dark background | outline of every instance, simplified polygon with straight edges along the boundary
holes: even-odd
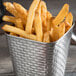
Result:
[[[7,41],[5,35],[0,35],[0,76],[15,76],[13,72],[12,62],[11,61],[8,49]],[[74,17],[74,22],[76,19],[76,0],[43,0],[46,1],[47,6],[49,11],[54,15],[52,16],[56,16],[64,4],[67,3],[70,5],[70,12],[72,12]],[[70,51],[67,63],[66,74],[66,76],[76,76],[76,42],[72,40],[71,39],[71,44],[70,48],[69,52]],[[13,1],[9,0],[3,0],[5,3],[5,1],[9,1],[14,2],[14,1],[19,3],[23,5],[24,7],[28,9],[32,1],[33,0],[11,0]],[[5,23],[6,22],[2,22],[1,24],[0,22],[0,27],[4,25]],[[2,30],[0,30],[0,33],[2,33]],[[76,32],[76,29],[74,28],[75,31],[73,32]]]

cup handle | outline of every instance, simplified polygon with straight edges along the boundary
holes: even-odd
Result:
[[[76,40],[76,36],[73,31],[72,36],[72,38],[75,42]]]

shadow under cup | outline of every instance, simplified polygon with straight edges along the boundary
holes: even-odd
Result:
[[[71,35],[72,37],[72,32],[74,25],[73,23],[73,25],[68,32],[64,34],[64,36],[59,39],[59,40],[55,42],[49,43],[40,42],[31,40],[18,37],[13,36],[6,34],[5,34],[7,38],[8,42],[9,49],[12,60],[14,67],[15,72],[17,76],[64,76],[65,69],[66,65],[66,63],[68,52],[69,47],[70,43]]]

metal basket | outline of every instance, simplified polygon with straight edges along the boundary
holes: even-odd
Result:
[[[55,42],[51,43],[47,43],[39,42],[31,40],[18,37],[13,36],[6,34],[7,39],[8,41],[9,49],[12,59],[14,66],[15,71],[17,76],[64,76],[65,69],[66,63],[68,52],[68,50],[69,46],[72,33],[73,25],[72,27],[62,38]]]

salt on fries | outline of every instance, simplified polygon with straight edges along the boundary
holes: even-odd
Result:
[[[47,9],[46,3],[44,1],[38,0],[33,0],[33,1],[28,11],[27,9],[26,9],[21,5],[15,2],[11,3],[12,2],[4,2],[4,5],[7,11],[8,11],[14,16],[6,16],[8,15],[3,16],[3,21],[5,21],[10,22],[14,24],[14,26],[8,25],[6,24],[1,28],[5,31],[10,33],[10,35],[18,36],[19,38],[19,36],[24,38],[28,38],[29,39],[38,41],[43,42],[44,42],[48,43],[53,42],[57,40],[63,36],[71,27],[73,22],[73,16],[71,12],[69,12],[69,6],[68,4],[64,4],[64,5],[56,17],[54,16],[52,16],[52,15]]]

